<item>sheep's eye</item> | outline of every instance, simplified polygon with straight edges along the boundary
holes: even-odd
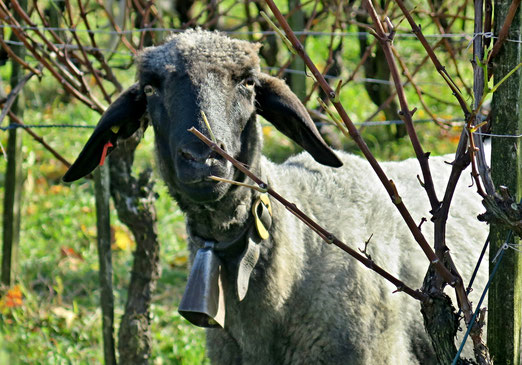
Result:
[[[150,85],[145,85],[144,88],[144,94],[145,92],[146,96],[150,96],[154,95],[155,91],[153,87]]]
[[[248,77],[242,81],[242,86],[243,84],[246,88],[250,89],[254,88],[255,84],[255,79],[252,77]]]

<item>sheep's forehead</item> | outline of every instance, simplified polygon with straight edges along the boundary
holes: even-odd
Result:
[[[211,69],[225,71],[240,75],[248,70],[259,71],[259,61],[258,52],[260,45],[227,37],[218,33],[197,30],[186,32],[171,36],[166,43],[160,46],[146,48],[138,57],[139,69],[162,73],[176,71],[182,66],[186,69],[188,73],[195,72],[199,74]]]

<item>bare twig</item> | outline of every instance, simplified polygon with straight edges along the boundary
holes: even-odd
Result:
[[[384,54],[388,63],[391,75],[395,85],[397,94],[401,107],[400,115],[404,122],[413,147],[417,158],[421,167],[424,179],[424,187],[427,193],[432,209],[435,210],[439,208],[440,204],[435,191],[432,177],[428,162],[429,154],[424,152],[413,125],[412,117],[413,113],[408,106],[404,90],[400,78],[399,73],[395,59],[393,55],[390,36],[386,34],[385,29],[372,4],[370,1],[366,1],[367,10],[374,23],[375,27],[376,36],[383,49]]]
[[[359,251],[363,254],[370,260],[372,260],[372,258],[370,254],[367,251],[369,244],[373,236],[373,232],[365,242],[364,247],[364,249],[359,249]]]
[[[46,143],[44,139],[29,128],[21,128],[25,131],[32,136],[34,140],[35,140],[39,143],[55,157],[61,162],[68,168],[72,165],[60,154],[56,150]],[[9,115],[12,120],[16,123],[22,126],[26,125],[15,115],[9,110]],[[90,174],[87,178],[93,178]]]
[[[454,94],[462,109],[464,113],[466,120],[471,112],[471,111],[460,91],[457,86],[446,71],[445,67],[441,64],[433,50],[424,36],[419,26],[418,26],[406,7],[402,0],[395,0],[398,6],[399,6],[411,27],[414,33],[417,37],[425,49],[430,58],[435,65],[436,69],[446,82]]]
[[[97,72],[94,68],[91,62],[89,61],[88,56],[83,46],[82,42],[79,38],[77,32],[71,32],[73,37],[74,38],[83,57],[86,66],[93,76],[95,80],[97,85],[102,93],[107,103],[111,104],[111,99],[104,87],[102,82]],[[73,27],[73,16],[71,8],[69,1],[66,1],[66,6],[67,14],[69,18],[69,26]],[[86,89],[88,88],[85,84]]]
[[[409,82],[414,88],[423,107],[423,108],[433,121],[440,127],[446,129],[448,128],[448,125],[439,118],[437,118],[428,106],[424,100],[423,96],[423,92],[420,88],[415,82],[412,75],[409,71],[405,63],[393,45],[391,48],[396,59],[398,60],[402,70],[402,72],[407,78]]]
[[[492,194],[496,191],[494,185],[489,173],[489,169],[486,160],[483,141],[480,135],[472,135],[473,129],[471,128],[476,126],[481,122],[480,117],[481,109],[484,97],[485,75],[485,70],[487,70],[487,64],[483,66],[482,64],[484,57],[484,42],[482,36],[475,36],[473,43],[473,63],[474,81],[473,85],[474,103],[474,111],[471,118],[468,122],[467,128],[470,134],[469,138],[470,144],[469,154],[471,154],[472,170],[472,174],[476,179],[477,191],[482,196],[485,194],[481,185],[481,181],[481,179],[484,184],[485,189],[488,194]],[[475,0],[474,25],[474,33],[478,35],[483,32],[483,0]],[[475,174],[480,173],[480,179]]]
[[[271,188],[262,180],[245,167],[242,163],[236,160],[195,128],[191,128],[189,131],[198,137],[202,141],[209,146],[211,150],[217,153],[230,162],[239,170],[249,177],[262,189],[281,203],[288,210],[313,230],[324,240],[328,243],[334,244],[363,264],[370,269],[374,271],[397,287],[399,290],[404,292],[413,298],[422,301],[426,299],[426,295],[417,290],[414,290],[376,264],[371,259],[351,248],[337,238],[300,210],[295,204],[288,201]]]
[[[442,38],[443,44],[450,57],[452,63],[454,67],[455,73],[457,77],[465,88],[468,94],[471,95],[471,89],[467,85],[464,80],[459,70],[457,61],[455,51],[453,47],[447,38]],[[439,30],[440,34],[444,35],[446,32],[444,28],[441,23],[439,16],[433,16],[432,19]],[[432,0],[428,0],[428,3],[433,12],[435,11],[435,7]]]
[[[24,86],[29,80],[32,76],[36,75],[36,73],[32,72],[30,72],[12,89],[2,107],[2,111],[0,114],[0,127],[2,124],[3,120],[7,114],[10,110],[14,102]]]
[[[18,56],[4,40],[3,37],[0,37],[0,44],[4,50],[8,53],[9,57],[26,69],[33,73],[40,75],[41,75],[41,71],[39,71],[35,68],[30,65],[19,57]]]
[[[124,89],[115,76],[111,67],[107,63],[103,55],[100,51],[94,36],[93,32],[87,32],[93,48],[92,54],[100,64],[102,69],[105,71],[105,78],[109,81],[115,86],[117,91],[120,92]],[[90,24],[87,17],[87,13],[84,8],[82,0],[77,0],[80,11],[80,17],[82,18],[83,22],[88,30],[91,30]]]
[[[133,54],[137,53],[136,49],[132,46],[126,38],[121,29],[114,18],[111,14],[107,9],[104,3],[100,0],[96,0],[99,5],[103,8],[114,30],[120,34],[120,39],[123,45],[124,44]]]
[[[272,0],[265,0],[272,11],[291,42],[298,53],[303,59],[313,75],[319,83],[324,92],[329,97],[347,128],[351,137],[352,137],[363,153],[376,173],[379,179],[393,201],[394,192],[388,178],[371,152],[355,126],[349,117],[344,108],[336,98],[335,91],[331,88],[310,58],[275,4]],[[421,232],[419,231],[417,226],[403,202],[398,204],[394,204],[405,221],[410,231],[425,254],[436,269],[451,286],[455,286],[460,279],[453,275],[442,263],[430,246]]]

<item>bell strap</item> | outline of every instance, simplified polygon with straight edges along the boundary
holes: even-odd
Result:
[[[252,207],[252,213],[254,217],[255,225],[251,229],[247,241],[245,249],[238,259],[238,270],[236,283],[237,285],[237,294],[240,301],[244,299],[247,293],[252,272],[259,259],[260,253],[259,243],[269,238],[269,230],[272,224],[272,211],[270,201],[268,195],[265,193],[258,197]],[[253,232],[255,227],[255,233]]]

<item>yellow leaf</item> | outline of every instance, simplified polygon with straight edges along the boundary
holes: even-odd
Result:
[[[135,247],[135,243],[129,232],[122,227],[118,226],[113,226],[114,242],[112,246],[113,249],[117,249],[125,251],[126,250],[133,250]]]
[[[42,175],[44,175],[46,179],[51,180],[59,180],[64,175],[68,168],[63,165],[63,164],[56,160],[52,159],[45,163],[42,163],[39,167],[39,171],[40,171]]]
[[[270,135],[272,131],[272,127],[270,126],[264,126],[262,129],[263,136],[265,136],[265,137]]]
[[[185,255],[181,255],[174,257],[171,264],[175,267],[185,267],[187,264],[188,260],[188,256],[186,253]]]
[[[88,227],[84,224],[80,224],[82,225],[80,226],[81,230],[86,236],[90,238],[94,238],[98,235],[96,233],[96,229],[94,226]]]

